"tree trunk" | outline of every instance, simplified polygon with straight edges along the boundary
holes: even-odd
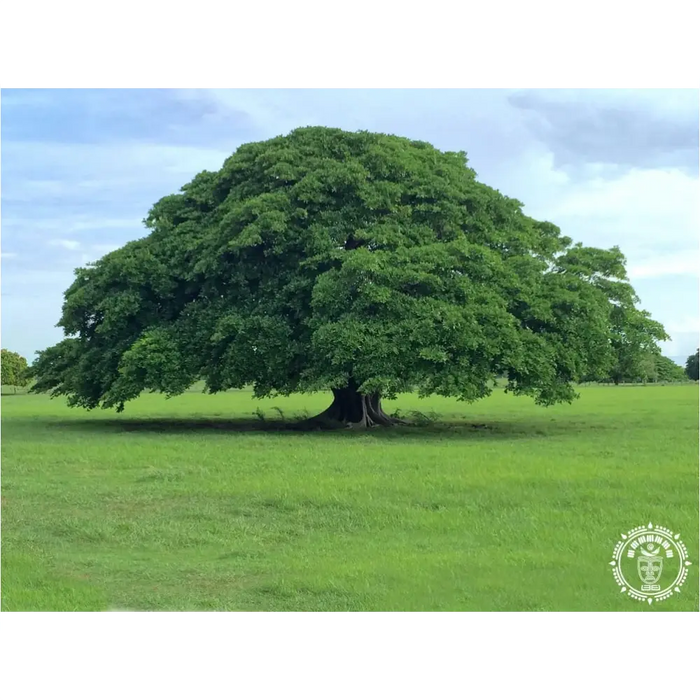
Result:
[[[380,426],[407,425],[406,421],[391,417],[384,412],[381,406],[381,398],[379,393],[365,394],[360,394],[356,382],[351,378],[346,387],[339,389],[332,389],[334,398],[332,404],[320,414],[306,420],[299,424],[299,427],[342,428],[366,428]]]

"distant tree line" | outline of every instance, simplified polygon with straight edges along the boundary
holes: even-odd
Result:
[[[630,383],[658,383],[681,382],[691,379],[697,379],[697,354],[689,358],[685,369],[670,359],[657,352],[628,353],[618,353],[617,361],[612,370],[604,375],[588,375],[583,381],[588,382],[611,383],[617,384]],[[690,362],[693,357],[695,358],[695,376],[692,375],[688,368]]]

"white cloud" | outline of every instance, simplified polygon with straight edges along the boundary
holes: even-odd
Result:
[[[176,176],[179,187],[187,181],[181,176],[192,176],[203,169],[218,170],[231,152],[217,149],[186,146],[171,146],[137,142],[94,144],[29,142],[3,142],[3,159],[7,174],[4,184],[9,190],[8,195],[14,199],[25,193],[35,195],[40,192],[49,195],[72,194],[77,186],[87,192],[102,189],[106,184],[127,186],[145,182],[151,184]],[[42,178],[36,179],[36,173],[42,173]]]
[[[618,212],[622,209],[630,209],[647,213],[665,213],[672,207],[679,206],[697,216],[697,212],[693,206],[697,188],[697,180],[678,170],[651,170],[631,169],[621,178],[615,181],[599,178],[595,178],[583,183],[562,202],[558,204],[557,211],[565,215],[591,215],[592,211],[604,215]],[[641,198],[641,195],[649,195],[653,193],[657,196]]]
[[[110,243],[85,244],[76,240],[60,239],[49,240],[49,245],[62,248],[66,250],[80,254],[79,261],[79,265],[84,265],[94,262],[101,257],[122,247],[122,244]],[[66,271],[68,268],[68,264],[66,260]],[[75,264],[74,262],[69,264]]]
[[[697,332],[688,332],[684,333],[671,333],[672,340],[659,343],[662,354],[673,359],[680,364],[683,365],[686,358],[693,353],[700,343],[700,339]]]
[[[284,134],[297,127],[318,123],[319,109],[313,98],[313,90],[308,93],[313,99],[297,101],[301,93],[293,91],[289,93],[278,91],[270,91],[215,89],[206,90],[184,90],[179,92],[182,98],[197,101],[207,97],[217,105],[221,115],[241,110],[247,113],[266,139],[282,134]],[[316,94],[320,101],[324,102],[324,96],[320,92]]]
[[[103,255],[118,249],[123,246],[118,244],[110,243],[103,244],[95,244],[90,247],[92,251],[103,254]]]
[[[580,183],[561,193],[559,199],[551,202],[552,221],[569,223],[578,230],[584,231],[591,244],[610,246],[619,245],[624,250],[645,249],[666,250],[670,247],[681,248],[697,248],[700,219],[697,203],[698,179],[676,170],[631,170],[617,180],[594,179]]]
[[[676,116],[680,114],[692,114],[697,116],[698,102],[698,94],[696,90],[690,89],[668,89],[664,88],[652,89],[618,89],[596,88],[587,89],[571,88],[538,89],[528,90],[519,88],[512,91],[516,93],[531,92],[563,104],[577,103],[586,106],[611,106],[628,105],[643,106],[647,109],[656,112],[668,113]]]
[[[8,259],[17,258],[19,254],[12,252],[0,252],[0,257]]]
[[[132,218],[108,218],[77,216],[75,217],[31,218],[8,217],[3,219],[3,229],[8,230],[27,232],[33,231],[42,232],[53,232],[72,233],[108,229],[132,229],[143,228],[142,221]]]
[[[666,325],[666,329],[670,334],[679,333],[700,333],[700,316],[686,316],[678,320],[670,323]]]
[[[24,356],[31,362],[35,352],[61,340],[63,332],[54,326],[60,317],[64,291],[71,285],[74,278],[71,271],[41,270],[17,270],[17,266],[12,266],[14,269],[3,272],[2,287],[2,329],[3,345],[10,348]]]
[[[697,250],[668,255],[661,255],[637,261],[632,261],[628,268],[628,274],[631,280],[643,278],[651,278],[672,275],[700,275],[700,261]]]
[[[60,247],[64,248],[68,250],[77,250],[81,248],[81,243],[75,240],[61,239],[54,239],[49,241],[49,245]]]
[[[80,264],[83,266],[93,262],[105,255],[121,247],[119,244],[97,244],[89,246],[89,252],[82,252]]]

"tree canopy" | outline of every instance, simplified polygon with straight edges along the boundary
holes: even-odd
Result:
[[[699,359],[700,351],[697,349],[695,354],[691,355],[687,358],[685,369],[687,375],[691,380],[698,381],[699,377]]]
[[[10,351],[6,349],[1,349],[0,354],[1,382],[4,386],[22,387],[26,386],[29,381],[28,366],[27,359],[15,352]]]
[[[474,401],[490,394],[497,376],[507,377],[507,391],[531,396],[543,406],[575,398],[574,384],[584,376],[611,373],[615,364],[667,337],[662,327],[636,306],[638,300],[626,277],[624,256],[617,247],[606,250],[574,244],[556,225],[524,215],[523,204],[480,182],[463,152],[442,152],[427,143],[381,134],[309,126],[263,142],[244,144],[215,172],[203,171],[177,193],[158,200],[144,220],[150,234],[76,271],[76,279],[66,293],[60,322],[67,339],[41,352],[32,370],[37,379],[34,390],[66,395],[71,406],[122,408],[146,389],[177,395],[201,378],[211,393],[252,384],[256,396],[332,389],[336,400],[324,417],[336,422],[368,425],[391,422],[381,409],[380,398],[411,390]]]

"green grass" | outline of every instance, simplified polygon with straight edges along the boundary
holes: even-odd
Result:
[[[68,409],[62,401],[32,395],[2,396],[2,609],[7,610],[629,610],[650,609],[618,592],[608,562],[620,533],[651,521],[680,532],[694,562],[682,591],[650,610],[698,610],[698,385],[634,387],[584,387],[576,403],[544,410],[529,400],[499,393],[472,406],[446,399],[403,396],[386,407],[439,413],[441,422],[424,427],[365,432],[297,433],[273,430],[279,407],[287,419],[326,408],[326,394],[255,401],[247,391],[211,396],[191,392],[171,400],[147,394],[121,413]],[[252,415],[259,408],[267,420]]]

